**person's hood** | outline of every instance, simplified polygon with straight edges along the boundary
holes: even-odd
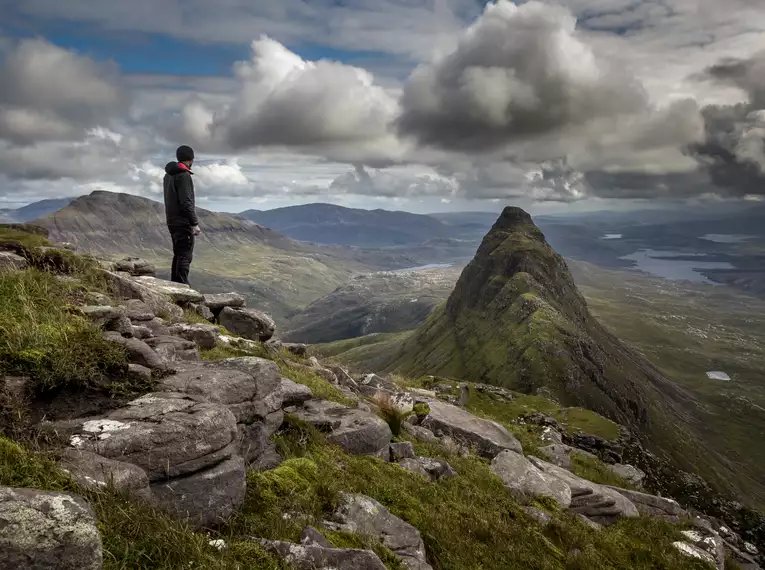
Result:
[[[184,164],[178,162],[172,161],[167,164],[165,168],[166,173],[172,176],[180,174],[186,172],[193,174],[193,172]]]

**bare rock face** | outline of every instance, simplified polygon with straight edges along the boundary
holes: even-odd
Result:
[[[153,393],[141,397],[102,418],[67,423],[71,447],[139,467],[146,473],[154,499],[161,508],[187,521],[195,528],[221,523],[243,502],[245,482],[244,462],[238,454],[236,418],[228,407],[178,393]]]
[[[281,378],[281,389],[283,404],[285,406],[299,405],[313,398],[313,394],[310,388],[306,386],[285,378]]]
[[[430,412],[421,425],[437,434],[439,431],[471,446],[475,446],[480,455],[492,459],[503,450],[510,450],[522,455],[522,447],[519,441],[503,426],[495,422],[477,417],[456,406],[438,401],[429,402]]]
[[[328,434],[327,439],[343,448],[346,452],[356,455],[369,455],[374,454],[388,445],[392,437],[392,433],[387,423],[373,413],[358,409],[352,409],[333,402],[322,400],[308,400],[303,408],[296,411],[294,416]]]
[[[719,570],[724,570],[725,566],[725,554],[724,541],[718,534],[711,530],[701,529],[692,530],[687,530],[681,531],[684,539],[673,543],[674,547],[680,552],[686,556],[702,560],[706,562]]]
[[[220,324],[233,333],[247,339],[265,342],[271,339],[275,331],[275,323],[267,314],[252,309],[234,308],[226,306],[221,310],[219,317]]]
[[[399,518],[391,514],[385,507],[375,500],[363,495],[353,494],[343,494],[340,505],[333,515],[333,524],[329,524],[330,528],[379,538],[383,544],[393,552],[409,570],[433,570],[427,562],[424,545],[420,533],[416,528]]]
[[[572,495],[569,485],[554,476],[544,473],[523,456],[514,452],[506,450],[496,456],[491,464],[491,471],[497,475],[516,498],[523,502],[527,502],[536,497],[544,496],[552,498],[563,508],[567,508],[571,505]]]
[[[135,257],[127,257],[115,263],[115,270],[126,272],[133,276],[149,276],[154,277],[156,274],[156,267],[148,261]]]
[[[85,500],[75,495],[34,490],[0,487],[0,568],[19,570],[101,570],[103,557],[101,538],[93,511]]]
[[[229,293],[215,294],[203,294],[202,304],[207,307],[216,315],[226,307],[238,308],[245,306],[245,299],[241,294],[234,292]]]
[[[266,548],[279,556],[295,570],[385,570],[385,566],[376,554],[370,551],[353,549],[340,549],[328,547],[317,544],[296,544],[287,542],[262,540],[261,542]]]
[[[675,501],[671,499],[634,491],[613,487],[609,487],[630,500],[636,507],[640,514],[648,516],[663,518],[672,522],[677,522],[681,519],[689,516],[689,513],[684,509]]]

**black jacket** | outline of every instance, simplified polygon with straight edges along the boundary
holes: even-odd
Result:
[[[191,171],[181,166],[176,162],[171,162],[166,165],[164,180],[164,197],[166,217],[168,227],[190,227],[198,225],[195,209],[195,200],[194,187]]]

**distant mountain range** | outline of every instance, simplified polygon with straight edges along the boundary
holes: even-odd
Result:
[[[53,213],[73,202],[74,198],[63,198],[61,199],[51,199],[35,202],[17,209],[0,209],[0,223],[24,223]]]

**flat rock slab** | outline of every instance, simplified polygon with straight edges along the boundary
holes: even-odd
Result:
[[[236,308],[245,306],[245,299],[240,293],[230,292],[232,293],[212,294],[204,294],[201,302],[214,313],[221,311],[224,307],[231,307]]]
[[[275,331],[275,323],[269,316],[264,313],[252,309],[224,307],[220,313],[219,317],[219,323],[232,333],[251,340],[257,340],[262,342],[266,342],[272,338]]]
[[[150,481],[157,481],[196,472],[230,458],[235,453],[234,444],[237,433],[236,420],[231,411],[223,405],[197,401],[183,394],[163,393],[153,393],[142,397],[100,419],[83,422],[71,437],[70,443],[73,448],[99,454],[105,457],[137,465],[146,471]]]
[[[156,315],[163,315],[179,320],[183,317],[183,310],[172,302],[168,296],[148,286],[125,274],[121,274],[106,270],[102,270],[101,273],[106,279],[119,297],[127,299],[135,299],[143,301],[151,310]]]
[[[333,402],[322,400],[310,400],[305,403],[304,408],[298,410],[294,413],[297,418],[310,424],[328,434],[327,438],[330,442],[338,445],[348,453],[356,455],[371,455],[386,447],[392,438],[392,433],[387,423],[373,413],[358,409],[352,409]]]
[[[102,570],[102,543],[95,516],[91,508],[83,498],[75,495],[26,489],[0,487],[0,568],[18,570]]]
[[[480,418],[456,406],[438,401],[429,402],[430,412],[421,425],[435,433],[440,431],[452,437],[475,447],[480,455],[492,459],[503,450],[510,450],[522,455],[522,447],[519,441],[503,426],[496,422]]]
[[[183,284],[168,281],[148,276],[138,276],[133,278],[134,281],[149,288],[157,293],[168,296],[174,303],[197,303],[203,301],[203,296],[198,292]]]
[[[506,450],[498,454],[493,460],[490,467],[491,471],[501,479],[505,485],[519,501],[529,503],[533,498],[543,496],[552,498],[563,508],[568,508],[571,504],[572,497],[570,487],[563,481],[556,477],[543,472],[522,455]]]
[[[562,468],[534,457],[528,458],[533,465],[548,475],[554,476],[568,485],[571,490],[571,510],[585,516],[589,519],[601,524],[613,524],[620,517],[634,518],[639,516],[639,512],[633,503],[623,495],[610,487],[599,485],[581,478]]]
[[[210,468],[184,477],[179,477],[168,481],[152,483],[151,489],[158,505],[175,517],[187,521],[195,528],[207,528],[219,525],[227,521],[237,507],[244,503],[246,488],[245,463],[242,457],[234,456]]]
[[[632,502],[640,513],[644,515],[666,518],[674,521],[691,516],[688,512],[680,506],[680,504],[671,499],[648,494],[636,491],[628,490],[615,487],[609,487],[609,488],[625,497]]]
[[[333,515],[333,527],[339,530],[369,536],[380,540],[382,544],[393,552],[409,570],[433,570],[427,562],[424,545],[419,531],[413,526],[392,514],[380,503],[369,497],[357,494],[343,494],[338,508]]]
[[[95,489],[111,488],[140,499],[150,501],[152,496],[149,486],[149,480],[145,471],[136,465],[109,459],[94,453],[73,449],[65,449],[59,462],[59,466],[70,474],[75,481],[83,487]]]
[[[216,368],[241,371],[251,375],[255,382],[256,389],[253,397],[257,399],[263,399],[277,392],[281,381],[281,375],[278,366],[273,361],[257,357],[239,357],[219,360],[209,364],[210,367]],[[273,408],[277,410],[280,406]]]
[[[259,419],[264,419],[269,414],[281,409],[281,398],[278,392],[279,372],[274,363],[267,361],[271,366],[264,364],[259,371],[257,379],[246,371],[230,367],[219,366],[218,362],[206,363],[178,363],[176,374],[162,379],[159,386],[163,391],[178,392],[200,397],[208,401],[225,405],[232,411],[238,423],[251,423]]]
[[[261,543],[269,550],[275,553],[295,570],[386,570],[385,566],[375,553],[366,550],[329,548],[318,545],[305,545],[286,542],[261,540]]]

